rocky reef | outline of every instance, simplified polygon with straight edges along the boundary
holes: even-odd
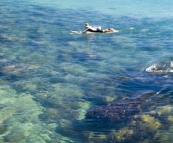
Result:
[[[92,142],[96,143],[99,142],[112,142],[110,143],[116,142],[116,143],[120,142],[124,143],[131,142],[137,143],[141,142],[145,142],[149,143],[153,141],[158,142],[162,142],[165,138],[159,134],[163,133],[168,135],[165,137],[170,140],[172,139],[168,133],[170,129],[170,126],[172,126],[172,122],[173,106],[169,105],[159,105],[158,101],[160,97],[158,93],[147,93],[137,97],[123,99],[115,102],[109,103],[108,105],[98,106],[92,108],[87,111],[86,116],[86,120],[90,128],[93,132],[85,132],[84,135],[87,139],[89,143]],[[100,127],[98,131],[93,129],[94,127],[96,128]]]
[[[86,115],[86,119],[92,119],[92,121],[97,121],[101,123],[109,122],[110,123],[120,122],[124,121],[125,122],[134,115],[137,115],[140,111],[140,105],[141,103],[137,101],[131,102],[121,101],[119,102],[114,102],[108,105],[97,107],[93,108],[89,110],[88,111]]]
[[[107,105],[99,106],[94,107],[88,110],[86,115],[86,119],[89,121],[103,123],[107,123],[107,122],[111,123],[122,122],[122,121],[129,122],[130,120],[131,119],[135,117],[136,119],[136,115],[139,115],[148,110],[152,110],[156,107],[152,106],[153,103],[149,101],[152,97],[154,101],[158,99],[154,97],[156,93],[152,92],[148,92],[141,95],[136,96],[128,97],[112,102],[108,103]]]
[[[7,75],[20,77],[19,76],[25,75],[33,70],[37,69],[39,67],[37,66],[29,64],[19,63],[12,62],[14,63],[7,63],[3,64],[0,68],[0,74],[5,75],[3,76]]]

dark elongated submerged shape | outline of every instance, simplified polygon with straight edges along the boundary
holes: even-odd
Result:
[[[133,116],[136,115],[140,112],[140,102],[135,102],[137,101],[132,102],[128,102],[124,101],[122,102],[114,102],[108,105],[96,107],[89,110],[88,111],[86,115],[86,119],[89,121],[93,122],[93,121],[102,123],[111,122],[109,123],[121,122],[125,122],[130,119],[135,117]]]

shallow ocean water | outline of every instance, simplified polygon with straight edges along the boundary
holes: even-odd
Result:
[[[103,1],[96,2],[90,1],[81,3],[77,0],[69,4],[67,0],[61,2],[50,0],[39,1],[35,0],[28,2],[19,0],[1,2],[0,7],[0,84],[0,142],[35,143],[89,143],[122,142],[126,143],[133,142],[143,142],[147,143],[160,142],[172,142],[173,112],[172,98],[173,94],[172,78],[173,60],[172,52],[173,38],[173,33],[172,6],[170,1],[165,2],[147,1],[138,2],[133,0],[127,1],[115,1],[109,0],[107,3]],[[104,116],[106,116],[105,109],[110,109],[105,105],[115,103],[124,103],[126,108],[118,107],[118,115],[124,119],[117,122],[97,121],[93,115],[90,119],[86,117],[87,112],[98,107],[103,107]],[[121,32],[113,34],[71,35],[69,30],[82,30],[85,22],[100,25],[104,28],[108,28],[113,27]],[[131,103],[141,102],[133,111]],[[130,112],[124,117],[122,109]],[[135,114],[136,109],[140,108],[140,112]],[[95,115],[99,118],[102,114]],[[112,119],[109,115],[107,119]]]

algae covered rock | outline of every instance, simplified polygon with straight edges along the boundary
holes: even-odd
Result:
[[[71,105],[67,104],[70,100],[70,104],[73,104],[72,100],[79,98],[83,96],[83,91],[79,86],[65,83],[61,83],[57,84],[53,84],[53,85],[49,87],[49,90],[47,94],[47,98],[45,99],[46,101],[47,102],[53,106],[61,106],[59,105],[65,106],[69,106]]]
[[[154,118],[155,117],[153,117],[149,115],[142,115],[141,117],[142,123],[141,121],[141,126],[144,126],[152,130],[155,130],[161,127],[161,124],[159,120]]]
[[[173,141],[173,126],[170,126],[168,130],[158,130],[156,134],[154,136],[154,140],[158,141],[162,143],[172,143]]]
[[[100,143],[98,142],[120,142],[124,143],[129,142],[134,142],[138,143],[138,142],[142,141],[150,143],[157,132],[158,130],[162,130],[163,129],[167,130],[168,124],[166,127],[164,123],[171,124],[173,119],[172,120],[173,109],[171,105],[167,105],[159,106],[157,104],[158,103],[153,101],[158,99],[155,97],[152,102],[148,102],[151,96],[156,95],[152,93],[147,93],[145,94],[137,97],[127,98],[101,106],[94,107],[89,109],[86,114],[86,118],[85,120],[87,124],[88,130],[91,130],[96,132],[91,134],[90,133],[86,134],[83,134],[86,136],[87,134],[88,142]],[[98,138],[98,136],[103,134],[105,136],[104,139]],[[154,102],[155,104],[151,104]],[[94,129],[94,127],[96,128],[98,129]]]
[[[25,74],[31,71],[32,70],[39,68],[37,67],[39,66],[29,64],[19,63],[9,63],[5,64],[1,67],[0,72],[1,73],[5,75],[9,75],[20,76]]]
[[[114,102],[110,104],[105,106],[101,106],[89,109],[86,115],[86,119],[89,120],[98,122],[102,123],[111,122],[109,123],[118,122],[126,122],[132,118],[132,117],[140,112],[140,102]]]
[[[27,137],[31,137],[28,139],[33,139],[33,141],[36,142],[43,142],[43,143],[51,139],[49,137],[51,134],[47,132],[44,128],[43,124],[39,119],[39,115],[43,113],[43,110],[41,106],[33,100],[33,96],[27,93],[17,94],[17,92],[9,86],[1,86],[0,89],[0,105],[3,105],[0,111],[1,118],[0,121],[0,133],[1,131],[0,139],[4,142],[19,142],[17,143],[29,142]],[[44,133],[44,138],[41,134],[43,135]],[[36,140],[38,141],[34,141],[34,140]],[[40,138],[38,139],[35,138]]]
[[[164,115],[173,114],[173,106],[169,105],[164,105],[166,106],[161,106],[156,108],[156,112],[159,116]]]

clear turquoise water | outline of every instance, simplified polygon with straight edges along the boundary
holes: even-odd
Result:
[[[117,0],[113,0],[94,2],[90,0],[82,2],[78,0],[71,2],[67,0],[60,1],[46,0],[41,1],[35,0],[28,2],[24,0],[2,1],[0,7],[0,99],[0,142],[33,143],[88,143],[123,142],[127,143],[132,142],[161,142],[159,143],[172,142],[172,132],[173,108],[172,101],[173,91],[172,87],[173,35],[173,22],[172,18],[173,14],[172,1],[153,1]],[[127,124],[122,123],[114,124],[112,128],[108,127],[108,123],[98,124],[94,122],[88,123],[85,117],[88,110],[96,106],[102,106],[114,102],[118,102],[125,98],[133,100],[137,98],[142,98],[144,106],[139,114],[137,119],[130,119]],[[100,25],[104,28],[113,27],[121,32],[112,34],[74,35],[70,35],[70,30],[82,30],[85,22],[95,25]]]

